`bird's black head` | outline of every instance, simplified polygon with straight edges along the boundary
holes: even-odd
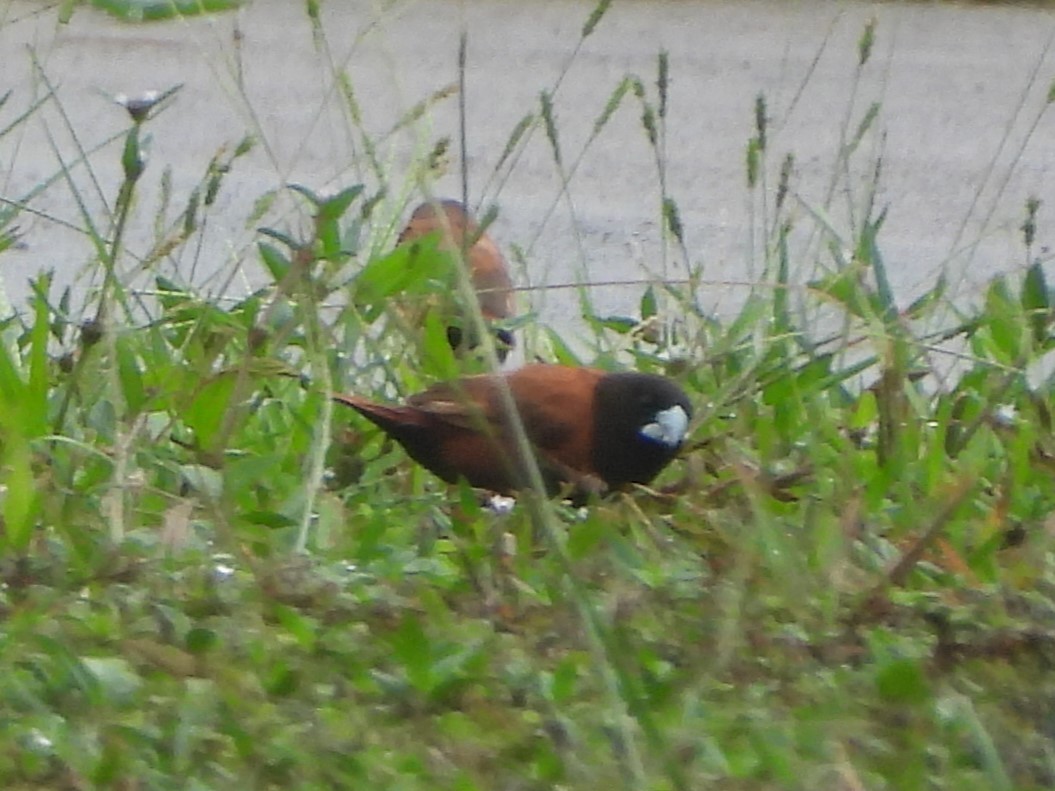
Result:
[[[480,344],[470,332],[470,337],[467,343],[462,327],[450,325],[446,331],[448,341],[452,349],[459,352],[475,348]],[[499,362],[503,363],[512,349],[516,346],[515,338],[509,330],[502,328],[494,329],[496,355]]]
[[[637,373],[616,373],[604,376],[597,385],[594,406],[594,438],[593,457],[595,469],[610,487],[615,488],[627,483],[647,484],[673,459],[685,438],[692,412],[688,397],[677,384],[661,376]]]

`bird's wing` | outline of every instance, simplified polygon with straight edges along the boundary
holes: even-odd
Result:
[[[472,280],[484,317],[490,320],[498,320],[510,317],[515,313],[513,287],[505,259],[492,239],[485,232],[475,242],[468,252],[468,260]]]
[[[411,396],[406,401],[407,405],[455,427],[486,432],[489,426],[497,427],[500,423],[498,414],[493,413],[491,396],[495,388],[492,376],[473,376],[453,382],[438,383],[419,393]]]
[[[518,406],[527,433],[535,447],[563,466],[585,474],[592,474],[594,470],[592,451],[594,440],[594,395],[597,384],[603,373],[595,369],[552,365],[531,365],[509,374],[508,380]]]
[[[572,440],[577,428],[577,403],[556,378],[548,384],[537,377],[522,377],[522,370],[509,376],[493,375],[470,376],[454,382],[439,383],[407,399],[407,404],[451,425],[478,431],[492,430],[507,434],[510,421],[502,391],[503,381],[509,386],[527,435],[536,448],[551,451]]]
[[[418,240],[430,235],[436,235],[439,249],[457,253],[468,240],[471,244],[468,254],[468,263],[473,283],[486,318],[491,320],[507,318],[514,313],[512,283],[504,256],[489,235],[481,230],[458,201],[446,200],[438,204],[424,203],[418,206],[398,238],[397,243]],[[436,209],[437,205],[445,215],[442,219]]]
[[[526,433],[533,447],[553,465],[591,475],[595,473],[592,451],[594,439],[594,394],[597,382],[603,374],[594,369],[549,365],[530,365],[507,375],[484,375],[467,377],[455,382],[438,384],[407,399],[407,404],[455,427],[482,432],[492,431],[508,441],[510,423],[501,389],[503,380],[510,389]]]

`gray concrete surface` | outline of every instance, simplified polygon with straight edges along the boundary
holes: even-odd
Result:
[[[824,206],[847,113],[855,125],[872,101],[883,103],[875,133],[866,136],[849,179],[838,179],[830,211],[834,230],[849,236],[849,206],[861,206],[875,153],[883,158],[879,205],[890,206],[881,242],[900,295],[908,300],[947,267],[956,292],[969,297],[992,272],[1020,268],[1025,260],[1018,229],[1027,195],[1042,198],[1040,242],[1049,244],[1055,233],[1055,132],[1045,98],[1055,72],[1055,13],[1025,7],[918,3],[892,4],[782,0],[620,0],[573,57],[590,4],[571,0],[424,0],[420,3],[347,0],[324,3],[323,39],[315,38],[300,1],[255,0],[240,12],[185,21],[126,26],[85,8],[62,26],[51,3],[0,0],[0,91],[13,91],[0,113],[0,129],[45,92],[44,74],[56,90],[38,114],[0,139],[0,195],[15,200],[75,158],[125,128],[128,118],[105,95],[184,85],[173,107],[150,125],[154,143],[129,250],[140,254],[148,246],[161,172],[171,166],[177,208],[217,148],[252,132],[263,144],[231,172],[202,244],[163,264],[166,272],[237,292],[261,278],[254,257],[255,225],[245,221],[256,198],[290,180],[332,188],[371,178],[363,163],[361,135],[381,136],[414,104],[455,79],[458,37],[463,25],[469,30],[468,118],[472,199],[500,205],[495,239],[525,249],[526,269],[517,278],[533,284],[640,278],[645,273],[684,274],[678,255],[662,253],[657,169],[641,128],[639,106],[628,100],[581,158],[565,190],[544,134],[535,132],[507,180],[489,178],[513,127],[561,77],[554,99],[566,169],[577,160],[610,93],[624,75],[638,74],[654,95],[657,52],[669,51],[672,79],[666,149],[669,192],[680,205],[691,262],[705,265],[705,306],[728,311],[744,292],[727,284],[761,277],[760,235],[751,231],[760,203],[745,189],[744,150],[752,129],[755,96],[764,93],[771,118],[769,182],[772,187],[784,153],[796,156],[794,260],[801,279],[827,258],[808,207]],[[72,279],[93,255],[81,228],[85,224],[69,186],[60,181],[36,198],[22,220],[25,248],[0,256],[1,273],[14,302],[23,298],[27,273],[47,266]],[[380,138],[396,199],[411,192],[407,163],[439,137],[457,135],[456,100],[452,97],[436,104],[414,130]],[[96,218],[117,191],[119,149],[112,143],[70,175]],[[568,323],[576,308],[572,292],[535,291],[526,299],[548,319]],[[362,131],[349,121],[333,81],[339,68],[347,72],[362,110]],[[593,296],[603,310],[629,310],[640,287],[598,287]],[[856,43],[870,18],[877,20],[875,53],[859,75]],[[270,224],[297,228],[305,220],[282,203]],[[435,185],[440,194],[458,195],[457,167]],[[394,229],[378,227],[377,241]]]

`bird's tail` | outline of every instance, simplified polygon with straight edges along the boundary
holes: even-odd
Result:
[[[419,410],[401,406],[390,406],[379,404],[359,396],[348,394],[332,394],[332,399],[337,402],[353,408],[381,429],[398,434],[400,429],[406,429],[423,424],[423,418]]]

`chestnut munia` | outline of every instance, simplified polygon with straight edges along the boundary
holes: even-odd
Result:
[[[463,245],[470,244],[465,253],[469,273],[483,317],[489,322],[507,320],[515,314],[512,282],[505,259],[497,246],[488,234],[482,230],[460,201],[450,199],[421,203],[413,212],[408,223],[398,237],[397,244],[412,242],[434,233],[439,235],[439,249],[449,252],[463,252]],[[511,333],[503,328],[496,331],[498,356],[503,361],[515,342]],[[462,344],[463,335],[472,336],[461,327],[452,326],[448,328],[448,337],[453,347],[458,349]],[[462,322],[468,324],[467,318],[463,317]]]
[[[463,479],[473,486],[505,494],[527,487],[528,477],[519,459],[502,389],[508,387],[550,494],[567,483],[579,490],[616,489],[631,483],[648,484],[674,457],[686,437],[691,410],[688,398],[680,386],[661,376],[633,372],[611,373],[599,369],[535,363],[509,373],[471,376],[433,386],[407,399],[404,405],[383,405],[355,395],[333,395],[334,399],[355,409],[403,446],[410,456],[448,483]]]

